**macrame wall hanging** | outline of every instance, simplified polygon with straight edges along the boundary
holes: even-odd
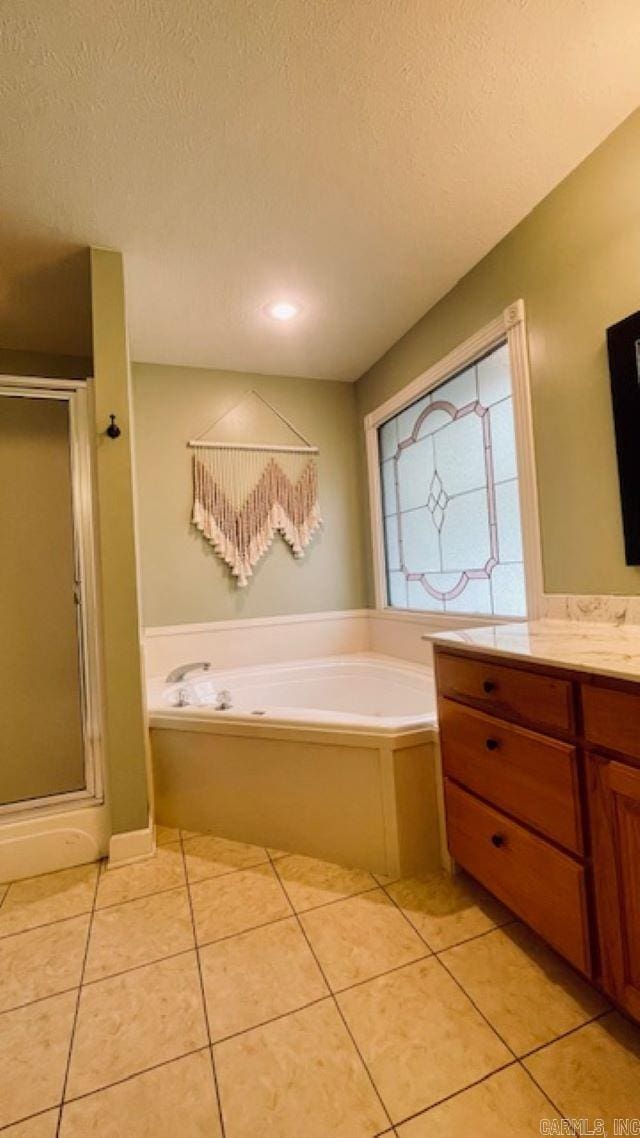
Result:
[[[270,547],[276,533],[280,532],[292,550],[294,557],[300,558],[322,521],[318,501],[317,447],[313,446],[283,415],[257,392],[251,391],[234,407],[187,444],[193,451],[193,523],[229,567],[239,587],[246,587],[253,568]],[[301,441],[294,445],[218,441],[204,437],[250,398],[257,398]]]

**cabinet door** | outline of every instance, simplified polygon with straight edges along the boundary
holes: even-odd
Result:
[[[596,903],[603,984],[613,998],[635,1018],[640,1020],[640,769],[595,755],[589,755],[589,791]]]

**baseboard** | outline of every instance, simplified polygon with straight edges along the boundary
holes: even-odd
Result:
[[[108,809],[103,805],[53,812],[43,813],[38,816],[4,823],[0,829],[0,881],[5,882],[23,879],[99,860],[107,852],[109,825]]]
[[[151,821],[146,828],[114,834],[111,837],[109,844],[109,852],[107,869],[115,868],[148,859],[154,855],[156,847],[155,838],[155,828]]]

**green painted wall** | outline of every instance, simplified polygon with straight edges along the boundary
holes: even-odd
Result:
[[[640,593],[640,569],[625,566],[604,329],[640,307],[640,110],[629,118],[401,339],[357,382],[360,426],[363,416],[522,296],[527,312],[545,583],[546,591],[565,593]]]
[[[363,556],[364,522],[360,476],[355,392],[354,385],[308,379],[275,377],[138,363],[132,366],[135,419],[135,442],[144,625],[149,626],[363,607],[366,593]],[[257,567],[247,589],[237,589],[227,569],[191,523],[191,454],[185,444],[253,389],[261,393],[319,447],[320,500],[325,524],[301,560],[296,560],[279,536]],[[254,400],[245,406],[236,421],[226,425],[229,438],[281,442],[292,440]]]
[[[147,735],[143,706],[138,607],[132,472],[129,365],[127,344],[122,254],[111,250],[91,249],[91,276],[95,394],[97,487],[99,523],[99,561],[101,585],[108,791],[114,834],[148,826]],[[123,434],[115,441],[103,434],[111,412],[116,413]]]

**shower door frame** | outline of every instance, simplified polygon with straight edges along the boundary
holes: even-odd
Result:
[[[84,757],[84,785],[81,789],[0,804],[0,822],[37,812],[38,816],[52,812],[103,804],[105,795],[104,780],[104,728],[97,545],[94,454],[92,446],[93,400],[93,382],[92,378],[71,380],[0,375],[0,398],[52,399],[67,403],[69,419],[69,449],[74,566],[74,589],[78,654],[78,674]]]

